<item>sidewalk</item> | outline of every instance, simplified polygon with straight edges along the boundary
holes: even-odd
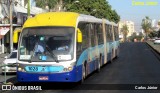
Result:
[[[160,44],[155,44],[151,41],[147,41],[147,44],[151,47],[158,53],[160,54]]]

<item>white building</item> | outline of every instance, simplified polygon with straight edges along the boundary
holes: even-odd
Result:
[[[119,34],[122,38],[123,34],[122,31],[121,31],[123,26],[126,25],[127,25],[128,29],[128,33],[127,37],[131,36],[135,31],[135,29],[134,22],[132,21],[123,21],[119,22]]]
[[[9,6],[10,8],[9,0],[0,0],[0,54],[3,53],[8,52],[8,51],[10,44],[10,35],[9,31],[10,29],[9,14],[10,16],[9,11]],[[22,27],[23,24],[27,18],[27,6],[28,0],[12,0],[12,4],[13,8],[12,7],[13,15],[12,13],[13,17],[13,21],[12,19],[14,25],[13,26],[13,33],[15,28],[16,30],[16,27]],[[43,12],[47,12],[46,10],[36,7],[36,3],[35,0],[30,0],[31,7],[30,8],[30,13],[31,15],[35,15]]]
[[[154,31],[158,31],[159,29],[158,20],[154,19],[152,20],[152,24],[151,24]]]

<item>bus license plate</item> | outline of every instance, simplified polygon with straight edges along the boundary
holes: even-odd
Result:
[[[39,76],[39,80],[48,80],[48,76]]]

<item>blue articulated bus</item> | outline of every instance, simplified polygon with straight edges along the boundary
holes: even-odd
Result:
[[[86,15],[70,12],[50,12],[46,13],[39,14],[34,17],[27,20],[24,25],[19,39],[18,50],[18,56],[17,61],[18,59],[17,76],[18,82],[76,82],[81,81],[83,82],[86,77],[95,70],[100,71],[101,66],[112,60],[112,59],[118,55],[118,49],[119,47],[118,40],[114,33],[118,30],[118,25],[105,19],[100,19],[93,16]]]

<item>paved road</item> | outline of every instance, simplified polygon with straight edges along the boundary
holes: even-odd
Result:
[[[74,92],[83,93],[81,92],[88,93],[134,93],[160,93],[160,91],[156,90],[158,91],[150,90],[152,91],[146,90],[138,90],[140,91],[132,90],[106,90],[105,88],[101,87],[103,83],[106,87],[109,83],[110,85],[117,84],[124,84],[128,86],[130,86],[126,84],[160,84],[160,60],[157,58],[160,58],[160,56],[155,56],[155,55],[151,50],[146,43],[124,43],[122,44],[121,45],[121,53],[118,59],[114,60],[113,63],[108,64],[103,67],[102,68],[100,73],[94,73],[88,77],[85,81],[83,85],[77,84],[67,84],[59,83],[61,84],[55,83],[46,83],[40,84],[43,86],[41,87],[50,86],[54,87],[51,89],[53,90],[38,91],[34,91],[33,93],[37,92],[38,93],[50,92],[59,93],[67,93]],[[85,89],[83,90],[79,90],[82,86],[88,87],[91,89],[89,90]],[[6,91],[5,93],[13,93],[13,91]],[[21,93],[21,91],[14,91],[16,93]],[[23,93],[28,93],[28,91],[23,91]],[[19,85],[25,85],[24,83],[22,84],[16,84]],[[63,90],[65,89],[70,89],[68,90]],[[98,90],[93,90],[93,89],[97,89]],[[31,84],[29,85],[33,85],[35,84]],[[63,86],[63,88],[61,88],[62,86]],[[66,88],[64,88],[64,87],[68,87]],[[86,85],[89,84],[88,86]],[[102,89],[104,90],[99,90]]]

